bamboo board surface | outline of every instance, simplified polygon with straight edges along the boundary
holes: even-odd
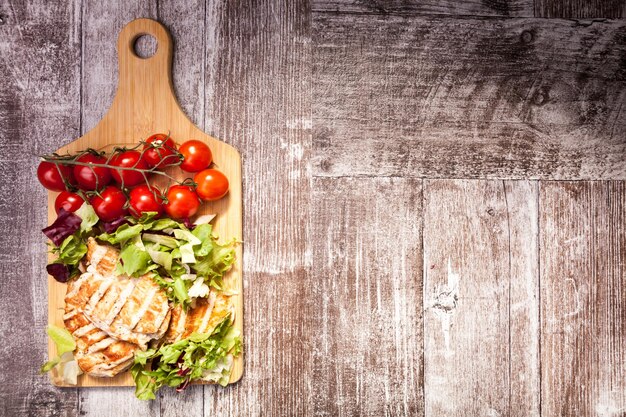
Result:
[[[236,149],[204,133],[190,121],[181,109],[173,91],[171,74],[172,52],[172,40],[166,28],[154,20],[146,19],[137,19],[125,26],[120,33],[118,41],[119,81],[117,92],[110,109],[96,126],[80,138],[58,150],[59,154],[76,152],[87,148],[104,149],[123,144],[133,145],[155,133],[169,133],[176,142],[180,143],[190,139],[197,139],[206,142],[212,151],[214,163],[229,179],[230,188],[228,195],[219,201],[203,203],[197,215],[208,214],[218,214],[213,223],[215,232],[222,242],[233,238],[242,241],[241,157]],[[243,319],[242,248],[239,244],[236,251],[237,260],[225,279],[238,293],[232,297],[235,308],[235,325],[242,333]],[[63,326],[64,302],[66,284],[56,282],[52,277],[48,277],[48,319],[50,324]],[[129,386],[134,385],[129,373],[125,372],[113,378],[99,378],[83,375],[79,378],[78,386]],[[150,58],[141,58],[134,53],[134,41],[144,33],[153,36],[157,42],[156,52]],[[234,360],[230,383],[238,381],[243,374],[243,353]],[[48,220],[50,224],[56,218],[54,200],[59,193],[49,192],[48,197]],[[50,358],[56,357],[56,349],[53,342],[49,339],[48,348]],[[67,386],[59,379],[52,377],[52,382],[59,386]],[[176,168],[180,180],[186,176]]]

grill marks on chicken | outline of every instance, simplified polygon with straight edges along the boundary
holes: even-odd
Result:
[[[149,340],[161,338],[168,326],[170,317],[169,305],[165,294],[149,276],[139,278],[113,277],[109,276],[104,280],[90,298],[83,311],[90,321],[108,334],[118,339],[137,344],[144,350],[147,346]]]
[[[82,277],[68,285],[68,289],[64,319],[65,326],[73,335],[76,341],[75,357],[80,368],[85,372],[94,376],[111,377],[123,371],[132,365],[135,351],[139,349],[138,345],[115,339],[95,326],[81,311],[81,306],[89,300],[85,295],[88,291],[89,284],[82,287],[81,283],[88,281],[86,277]]]
[[[211,333],[220,322],[230,314],[234,314],[233,307],[228,296],[211,292],[206,299],[197,299],[195,307],[188,310],[187,312],[179,306],[174,307],[172,311],[172,316],[169,328],[165,336],[165,343],[173,343],[177,341],[188,337],[194,333]]]
[[[76,357],[79,365],[85,372],[95,376],[113,376],[129,367],[132,363],[135,350],[146,350],[149,340],[160,339],[165,333],[169,324],[171,313],[166,295],[149,276],[134,278],[112,275],[119,258],[118,250],[106,245],[98,245],[93,239],[89,239],[87,259],[90,264],[86,272],[68,285],[64,320],[66,326],[77,341]]]

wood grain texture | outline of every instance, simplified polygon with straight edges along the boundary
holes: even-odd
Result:
[[[529,17],[534,16],[534,2],[530,0],[493,0],[486,1],[470,0],[466,1],[448,0],[439,1],[433,0],[426,1],[408,0],[312,0],[312,7],[314,11],[344,13],[404,14],[410,15],[419,14],[440,14],[460,16],[496,16]]]
[[[536,184],[524,182],[444,180],[426,180],[424,187],[424,318],[425,406],[426,416],[454,415],[519,416],[539,415],[538,340],[537,306]]]
[[[310,250],[311,195],[310,138],[311,112],[310,9],[306,0],[281,2],[265,0],[244,5],[228,1],[207,3],[206,78],[206,131],[231,143],[241,151],[244,165],[244,207],[245,363],[245,374],[239,383],[225,389],[205,386],[205,416],[255,416],[310,415],[313,408],[311,378],[313,365],[311,350],[317,339],[317,330],[312,324],[313,315],[317,314],[317,301],[310,298],[312,256]]]
[[[535,0],[535,17],[558,18],[585,19],[598,18],[619,19],[625,17],[624,13],[626,10],[626,2],[623,0]]]
[[[36,179],[37,155],[52,150],[69,137],[77,136],[79,128],[80,31],[79,4],[73,1],[52,3],[44,1],[20,2],[0,1],[0,81],[0,227],[0,340],[0,415],[13,416],[49,415],[74,416],[79,399],[76,389],[62,390],[50,385],[48,378],[40,376],[39,367],[47,360],[46,303],[47,296],[45,238],[40,231],[46,224],[45,192]]]
[[[623,416],[626,411],[626,184],[622,182],[594,182],[554,183],[541,183],[540,191],[541,315],[542,347],[542,415],[589,416]]]
[[[539,231],[538,218],[539,214],[538,201],[539,182],[526,181],[505,181],[503,188],[507,217],[509,264],[509,344],[510,388],[509,392],[510,404],[510,416],[537,417],[541,415],[540,404],[541,398],[540,351],[539,262],[538,239]]]
[[[422,201],[421,180],[380,178],[340,179],[318,178],[314,180],[313,243],[314,272],[311,298],[315,301],[317,311],[311,319],[317,331],[316,343],[311,346],[314,366],[311,383],[315,388],[313,415],[322,416],[398,416],[423,415],[423,356],[421,218]]]
[[[626,178],[626,121],[622,110],[626,101],[626,21],[597,22],[585,27],[569,21],[538,19],[522,19],[419,17],[357,15],[343,16],[315,12],[313,26],[314,168],[320,175],[335,176],[357,175],[481,178],[487,177],[508,178],[581,179]]]

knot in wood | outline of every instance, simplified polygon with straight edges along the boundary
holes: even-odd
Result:
[[[522,42],[526,44],[528,44],[532,42],[534,38],[534,36],[532,32],[528,30],[524,30],[521,34],[520,37]]]
[[[457,307],[458,300],[458,296],[455,291],[443,291],[437,295],[435,301],[432,306],[432,308],[449,314]]]
[[[549,92],[547,88],[542,88],[534,95],[533,99],[533,103],[536,105],[540,106],[544,104],[548,101],[549,97]]]
[[[492,208],[490,208],[487,210],[487,214],[491,216],[494,216],[495,214],[495,210]]]
[[[330,161],[326,160],[322,160],[320,163],[320,167],[322,171],[329,171],[331,166],[331,165]]]

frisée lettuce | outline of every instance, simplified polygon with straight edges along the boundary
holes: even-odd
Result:
[[[229,315],[209,333],[203,334],[195,333],[188,337],[172,344],[164,345],[159,348],[136,353],[131,371],[136,387],[135,396],[142,400],[154,400],[156,391],[163,386],[177,387],[177,392],[185,389],[190,382],[201,379],[218,383],[223,386],[228,383],[232,367],[233,357],[239,354],[241,347],[241,341],[239,331],[233,327],[233,316]]]

